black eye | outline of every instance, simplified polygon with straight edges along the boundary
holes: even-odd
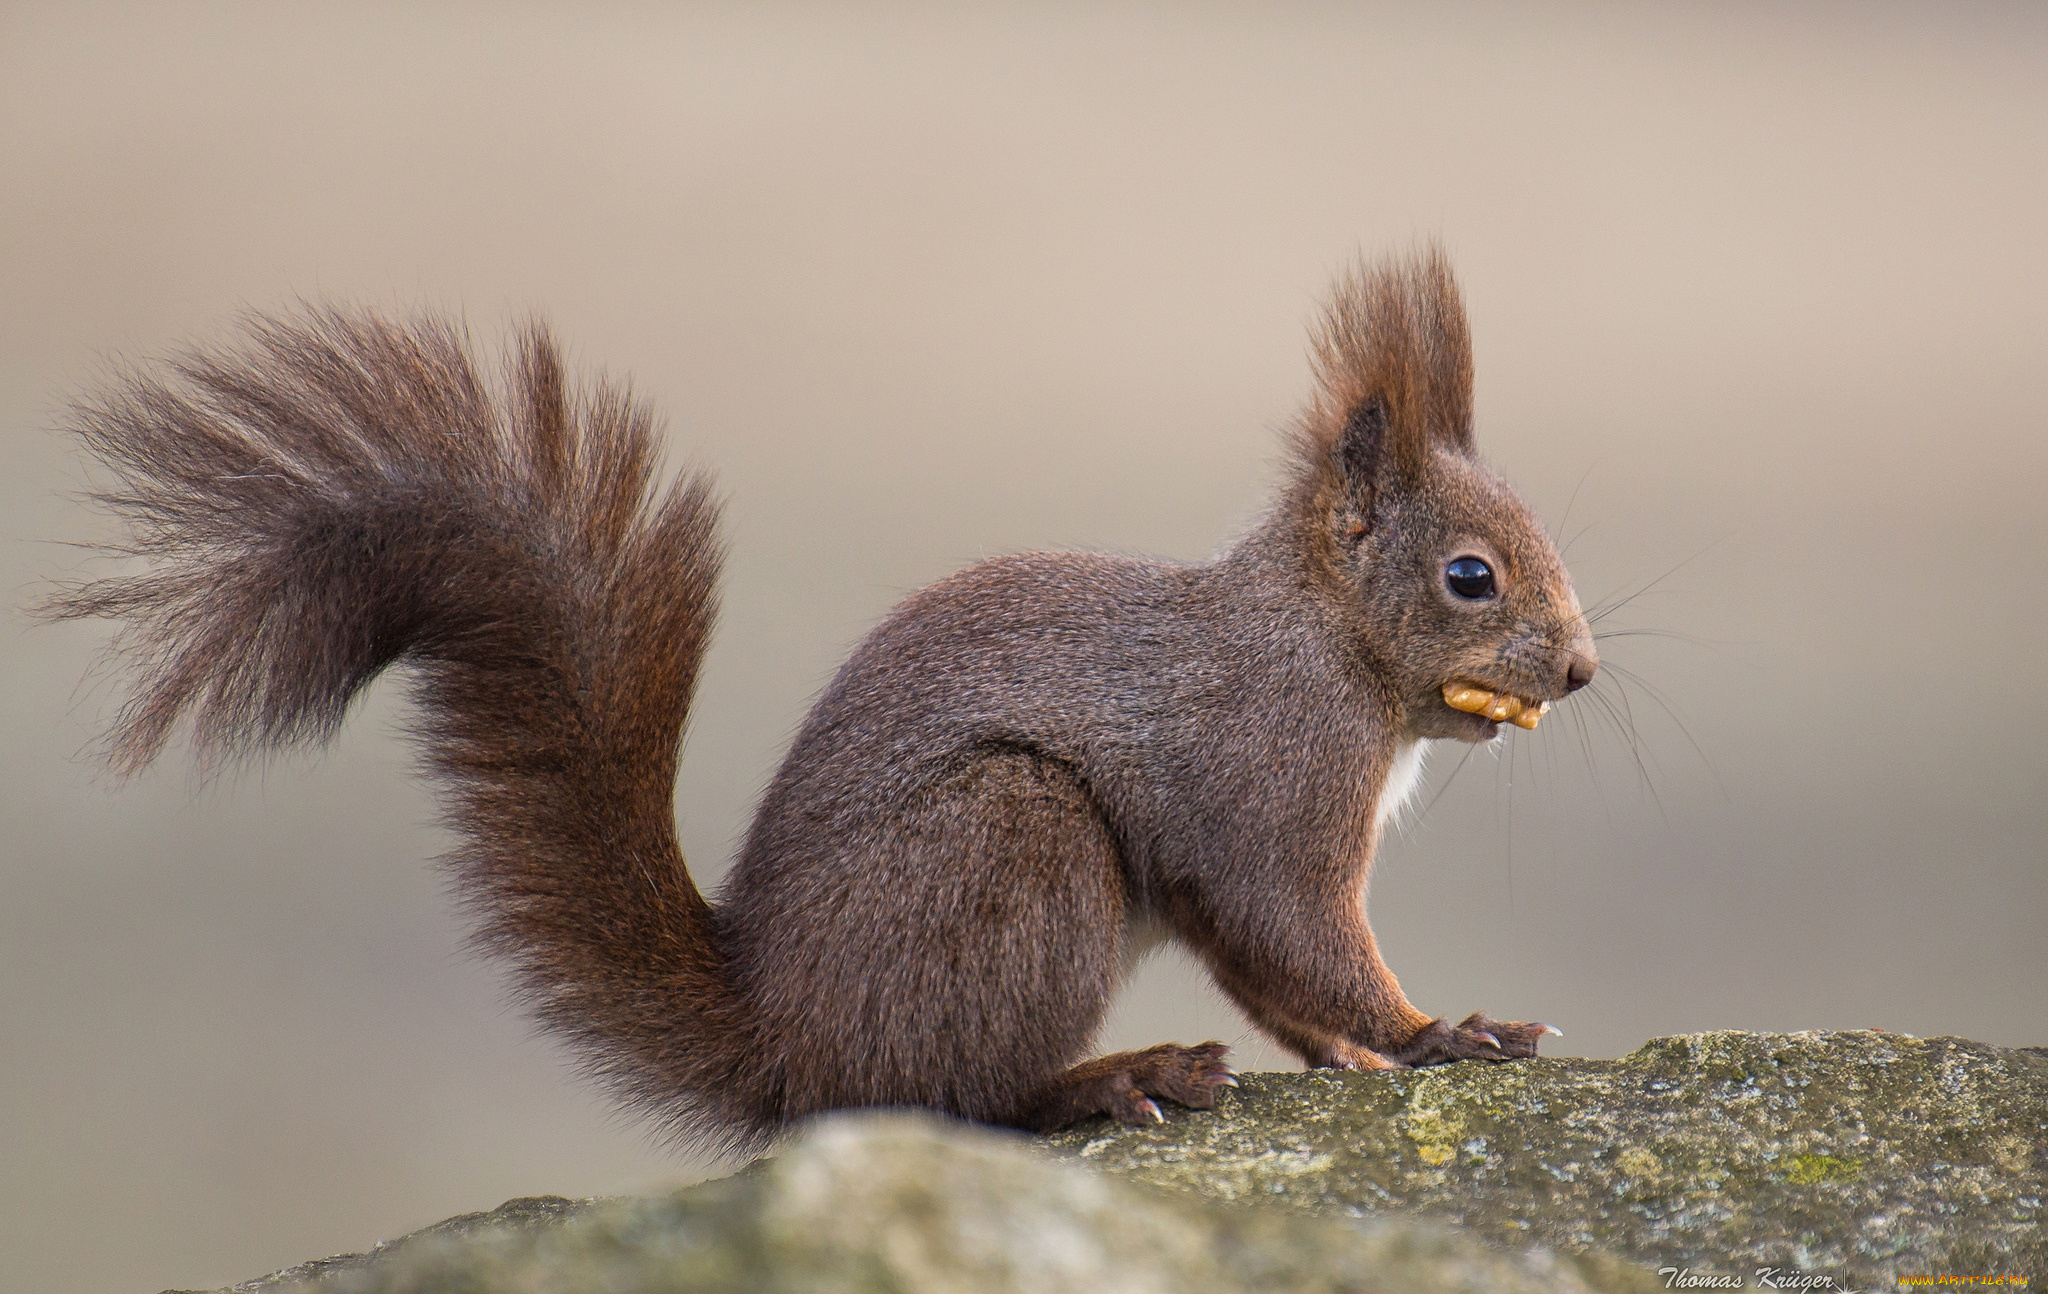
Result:
[[[1495,578],[1492,570],[1485,561],[1473,557],[1462,557],[1449,563],[1446,569],[1446,582],[1454,593],[1465,599],[1478,600],[1493,596],[1496,591]]]

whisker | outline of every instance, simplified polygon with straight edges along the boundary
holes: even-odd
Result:
[[[1632,710],[1625,692],[1616,689],[1617,695],[1611,698],[1603,688],[1601,681],[1597,681],[1581,692],[1593,705],[1593,713],[1610,726],[1625,745],[1635,766],[1640,783],[1649,794],[1668,827],[1669,817],[1657,789],[1651,766],[1654,756],[1647,760],[1635,724]]]
[[[1448,791],[1450,787],[1470,759],[1472,754],[1479,746],[1475,743],[1467,743],[1465,754],[1461,757],[1450,775],[1425,807],[1421,814],[1417,815],[1417,820],[1427,817],[1429,813]]]
[[[1635,683],[1658,706],[1680,731],[1715,781],[1725,800],[1732,798],[1714,763],[1696,739],[1665,693],[1639,673],[1617,663],[1610,663],[1618,687],[1627,682]]]
[[[1583,617],[1589,625],[1621,609],[1656,587],[1668,578],[1705,555],[1722,541],[1716,540],[1670,568],[1631,593],[1616,600],[1612,594],[1596,603],[1593,609],[1585,612]]]
[[[1600,522],[1596,520],[1583,526],[1580,531],[1567,539],[1559,554],[1561,560],[1568,555],[1572,547],[1576,542],[1598,526]]]
[[[1512,917],[1516,910],[1513,858],[1514,828],[1514,770],[1515,748],[1514,743],[1509,743],[1509,757],[1507,762],[1508,812],[1506,837],[1505,862],[1510,913]]]
[[[1573,712],[1571,725],[1579,741],[1588,775],[1602,804],[1604,816],[1612,822],[1612,804],[1606,797],[1604,787],[1598,778],[1592,736],[1592,724],[1578,721],[1578,716]]]
[[[1637,753],[1637,762],[1642,771],[1645,788],[1649,793],[1667,827],[1671,825],[1667,808],[1656,785],[1661,770],[1654,750],[1642,742],[1639,727],[1635,718],[1632,698],[1618,675],[1614,675],[1614,690],[1622,717],[1626,724],[1632,750]]]
[[[1597,456],[1588,466],[1576,485],[1568,501],[1566,510],[1556,529],[1561,532],[1566,528],[1577,497],[1600,460]],[[1569,540],[1564,550],[1568,552],[1570,545]],[[1582,529],[1581,534],[1586,532]]]
[[[1633,637],[1649,637],[1683,642],[1693,645],[1728,648],[1745,645],[1732,640],[1711,639],[1683,632],[1646,628],[1605,630],[1591,635],[1596,642]]]

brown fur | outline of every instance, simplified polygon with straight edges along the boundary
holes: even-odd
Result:
[[[79,432],[124,482],[104,500],[127,519],[144,572],[67,590],[51,613],[120,617],[138,678],[110,749],[121,770],[145,766],[187,712],[201,751],[225,757],[333,732],[353,695],[389,664],[410,665],[419,701],[416,729],[465,843],[449,861],[488,947],[507,956],[542,1022],[569,1037],[612,1089],[681,1138],[746,1146],[819,1109],[907,1103],[1000,1123],[1049,1128],[1103,1110],[1127,1120],[1156,1116],[1155,1096],[1203,1107],[1230,1077],[1219,1046],[1157,1048],[1079,1064],[1111,1001],[1133,920],[1163,920],[1261,1027],[1312,1064],[1369,1066],[1534,1054],[1539,1025],[1437,1021],[1410,1005],[1377,953],[1362,902],[1380,795],[1401,744],[1427,737],[1484,738],[1493,726],[1444,706],[1437,689],[1454,677],[1544,700],[1589,679],[1595,657],[1567,577],[1540,525],[1472,452],[1470,349],[1450,269],[1434,252],[1356,272],[1340,285],[1316,342],[1317,391],[1295,439],[1293,473],[1269,515],[1221,559],[1198,566],[1047,552],[986,561],[910,596],[854,651],[795,738],[715,908],[698,895],[676,846],[670,813],[678,747],[712,619],[721,551],[708,482],[690,476],[656,500],[649,415],[613,387],[572,394],[546,333],[531,329],[499,395],[476,372],[463,338],[446,324],[327,312],[259,321],[243,354],[187,356],[166,379],[137,374],[78,417]],[[1490,604],[1462,602],[1444,589],[1443,563],[1464,552],[1484,555],[1501,581]]]

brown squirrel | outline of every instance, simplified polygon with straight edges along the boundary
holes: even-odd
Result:
[[[109,745],[119,771],[146,766],[188,711],[202,755],[231,756],[332,735],[354,696],[388,665],[411,667],[417,735],[463,842],[447,860],[486,947],[510,960],[522,996],[612,1090],[680,1139],[746,1148],[807,1113],[846,1107],[910,1104],[998,1124],[1049,1130],[1103,1111],[1126,1123],[1161,1118],[1157,1098],[1204,1109],[1233,1077],[1221,1044],[1167,1045],[1082,1062],[1143,931],[1163,929],[1188,944],[1252,1021],[1310,1065],[1372,1069],[1533,1056],[1546,1026],[1472,1016],[1454,1027],[1411,1006],[1375,948],[1363,894],[1381,823],[1414,784],[1422,739],[1484,740],[1590,681],[1597,655],[1567,574],[1541,523],[1474,453],[1468,325],[1447,260],[1434,248],[1344,277],[1313,340],[1316,391],[1290,443],[1291,469],[1270,511],[1217,560],[1187,565],[1074,552],[986,560],[909,596],[861,643],[817,701],[765,795],[718,904],[699,895],[676,844],[672,801],[681,737],[713,622],[722,549],[712,485],[699,473],[656,497],[654,421],[618,387],[573,388],[543,327],[530,329],[500,391],[484,378],[455,326],[328,310],[255,320],[243,351],[187,354],[161,376],[135,373],[77,411],[76,429],[122,484],[99,498],[125,519],[142,572],[69,587],[45,606],[53,617],[115,616],[138,677]]]

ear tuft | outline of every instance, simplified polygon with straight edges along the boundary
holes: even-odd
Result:
[[[1401,476],[1412,481],[1421,475],[1433,450],[1472,451],[1472,363],[1468,327],[1460,292],[1442,248],[1431,242],[1410,255],[1355,266],[1338,281],[1311,342],[1317,388],[1302,424],[1303,449],[1342,471],[1354,489],[1369,456],[1373,473],[1389,451]]]

